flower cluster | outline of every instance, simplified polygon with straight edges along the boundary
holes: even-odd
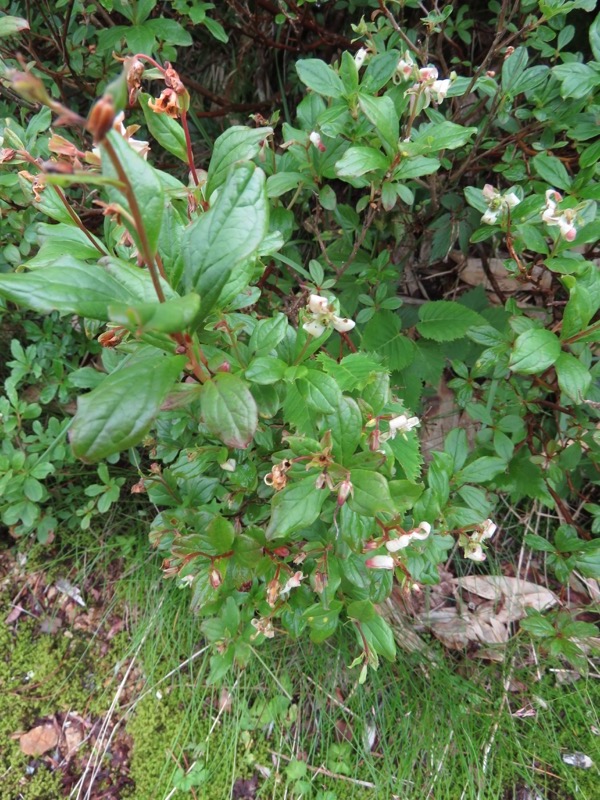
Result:
[[[552,189],[546,192],[546,207],[542,215],[542,219],[548,226],[558,226],[561,234],[566,241],[570,242],[574,240],[577,232],[574,224],[574,220],[576,215],[574,209],[566,209],[561,212],[557,212],[557,203],[562,202],[562,194]]]
[[[413,540],[423,540],[427,539],[431,532],[431,526],[428,522],[422,521],[414,528],[396,538],[390,539],[386,541],[385,546],[389,553],[394,553],[409,546]],[[386,555],[376,555],[366,560],[365,564],[368,568],[392,570],[396,567],[396,560],[394,556],[385,554]]]
[[[498,526],[490,519],[487,519],[477,527],[477,529],[469,535],[462,533],[459,539],[459,545],[464,548],[464,556],[471,560],[481,562],[487,559],[483,550],[482,543],[493,536]]]
[[[407,81],[412,79],[416,81],[411,88],[406,91],[413,96],[421,95],[425,101],[423,107],[427,107],[433,98],[439,105],[446,97],[449,89],[452,82],[452,78],[440,80],[437,68],[431,65],[418,69],[415,64],[409,52],[406,51],[403,57],[399,60],[396,71],[400,78]]]
[[[501,215],[513,208],[521,202],[518,196],[513,192],[501,193],[490,184],[486,184],[483,188],[482,193],[488,207],[481,219],[482,223],[490,224],[495,224]]]
[[[337,316],[334,312],[334,308],[331,302],[325,297],[314,294],[310,296],[307,307],[309,314],[309,318],[303,325],[303,329],[312,336],[317,337],[321,336],[331,324],[335,330],[341,333],[351,331],[355,326],[355,321]]]

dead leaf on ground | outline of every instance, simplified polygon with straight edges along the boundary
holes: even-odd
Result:
[[[35,727],[26,733],[22,734],[19,738],[20,746],[23,753],[30,756],[36,756],[41,755],[54,748],[58,743],[59,735],[55,725],[50,723],[46,723]]]
[[[576,752],[571,754],[563,754],[562,757],[563,762],[567,765],[585,769],[591,768],[594,764],[593,760],[588,756],[580,752]]]
[[[526,614],[526,608],[532,608],[539,611],[546,610],[558,602],[557,596],[550,590],[537,584],[512,577],[498,576],[469,576],[455,579],[456,584],[463,589],[500,605],[495,616],[497,620],[503,623],[509,623],[523,618]]]

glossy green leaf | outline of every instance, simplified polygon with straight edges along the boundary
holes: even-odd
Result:
[[[220,186],[224,183],[233,165],[250,160],[256,157],[264,140],[273,133],[273,129],[268,127],[256,128],[250,128],[243,126],[232,126],[216,139],[208,169],[207,184],[207,194],[208,198]]]
[[[537,174],[552,187],[567,190],[571,185],[571,179],[563,163],[555,156],[550,155],[546,153],[538,153],[531,161]]]
[[[98,265],[84,263],[66,255],[61,261],[59,266],[46,267],[29,272],[0,274],[0,295],[20,306],[44,313],[55,312],[74,314],[105,321],[109,319],[108,306],[120,298],[125,302],[135,299],[127,289]]]
[[[217,373],[213,378],[205,383],[202,389],[201,400],[202,416],[207,427],[211,433],[219,438],[228,446],[238,448],[246,448],[254,436],[258,422],[258,415],[256,403],[245,382],[239,377],[230,373]]]
[[[393,513],[395,509],[386,478],[380,473],[365,469],[351,469],[351,479],[353,492],[348,499],[349,508],[359,514],[365,516],[373,517],[379,512],[388,512]]]
[[[592,383],[592,376],[590,372],[579,359],[569,353],[562,352],[559,356],[555,363],[558,383],[561,390],[574,403],[579,404],[583,402]]]
[[[25,19],[18,17],[9,15],[0,16],[0,38],[12,36],[25,30],[29,30],[29,22]]]
[[[347,149],[340,160],[337,161],[335,165],[336,172],[339,177],[358,177],[368,172],[380,170],[384,171],[388,169],[390,165],[390,159],[385,156],[382,152],[371,147],[361,146],[354,146]]]
[[[268,208],[265,190],[265,174],[250,163],[236,165],[222,187],[214,204],[208,211],[198,216],[185,232],[182,244],[184,268],[184,282],[187,291],[195,291],[201,295],[201,316],[205,317],[215,305],[222,308],[232,301],[248,284],[254,269],[254,262],[258,249],[266,234],[268,222]]]
[[[334,98],[341,97],[344,93],[344,87],[341,79],[332,67],[331,67],[321,60],[312,58],[313,59],[303,59],[296,62],[296,70],[301,81],[309,88],[321,95]]]
[[[349,460],[356,450],[361,438],[363,421],[361,412],[355,399],[342,396],[332,414],[327,415],[324,421],[325,429],[331,429],[334,459],[343,465],[347,465]]]
[[[153,331],[168,333],[182,332],[195,320],[200,308],[200,297],[196,294],[190,294],[184,297],[171,299],[162,304],[158,302],[132,305],[109,305],[109,317],[111,321],[138,332]]]
[[[418,332],[425,338],[440,342],[451,341],[465,335],[470,327],[484,324],[484,321],[479,314],[463,305],[452,301],[434,301],[423,304],[419,310],[419,321],[417,325]]]
[[[274,495],[271,505],[272,513],[266,532],[267,539],[283,538],[296,531],[310,526],[318,517],[328,492],[316,488],[314,475],[297,482],[293,483]]]
[[[543,329],[531,329],[525,331],[518,336],[514,343],[509,364],[511,370],[521,374],[540,374],[555,363],[561,352],[560,340],[550,331]]]
[[[265,356],[256,358],[251,363],[245,372],[246,378],[253,383],[261,385],[267,385],[272,384],[283,378],[288,365],[279,358]]]
[[[148,357],[140,358],[135,355],[127,359],[96,388],[78,399],[77,410],[70,432],[71,447],[76,457],[87,462],[94,462],[138,444],[147,433],[156,417],[165,398],[173,386],[186,363],[185,356],[167,356],[152,350]]]
[[[166,114],[154,112],[147,104],[153,99],[149,94],[141,93],[139,96],[139,102],[143,112],[146,124],[151,135],[162,147],[185,163],[188,162],[186,141],[184,131],[180,123]]]
[[[300,394],[311,409],[317,412],[322,413],[329,414],[333,413],[340,403],[342,395],[336,382],[332,377],[317,370],[311,369],[307,369],[303,377],[296,382],[296,385]]]
[[[125,138],[115,131],[111,131],[107,137],[114,150],[124,172],[130,183],[144,227],[150,251],[154,254],[157,248],[165,201],[163,186],[156,172],[128,143]],[[106,147],[101,146],[103,175],[115,179],[119,179],[118,173],[108,154]],[[106,192],[111,202],[116,202],[129,209],[129,204],[124,195],[117,188],[107,187]],[[123,217],[123,222],[139,246],[140,240],[135,226]]]

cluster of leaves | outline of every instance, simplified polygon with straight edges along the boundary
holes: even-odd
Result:
[[[41,135],[51,122],[46,108],[23,129],[12,120],[4,129],[5,162],[25,169],[7,176],[20,191],[19,202],[55,221],[41,230],[41,248],[24,270],[0,275],[0,295],[35,312],[80,316],[91,342],[98,336],[103,348],[95,363],[71,372],[70,384],[92,390],[80,397],[69,434],[73,456],[85,462],[120,459],[143,466],[145,491],[160,511],[152,524],[151,540],[165,556],[165,572],[191,588],[193,607],[206,618],[202,631],[217,646],[212,678],[249,659],[256,640],[271,637],[275,625],[295,637],[306,631],[319,643],[345,623],[355,631],[363,668],[394,656],[394,635],[375,609],[391,592],[394,572],[404,584],[437,582],[437,567],[454,544],[481,534],[484,520],[493,515],[497,492],[555,507],[570,525],[568,548],[556,541],[550,561],[561,581],[573,570],[598,575],[598,546],[569,510],[574,502],[595,516],[599,465],[597,363],[599,284],[595,263],[599,149],[592,137],[599,67],[566,50],[565,13],[586,3],[554,3],[544,6],[524,31],[528,47],[507,50],[498,77],[491,71],[437,79],[416,44],[387,12],[357,26],[366,50],[329,64],[313,57],[296,62],[297,77],[307,90],[293,124],[231,127],[216,139],[205,174],[195,168],[186,117],[188,101],[172,71],[140,53],[94,107],[86,125],[96,142],[78,138],[74,153]],[[403,306],[397,290],[410,263],[396,240],[414,241],[417,227],[430,235],[429,265],[483,242],[519,285],[534,285],[540,269],[551,275],[556,302],[548,308],[507,298],[503,306],[491,305],[482,288],[459,297]],[[451,432],[424,475],[417,434],[406,421],[448,369],[457,402],[474,423],[474,442],[459,428]],[[128,97],[137,100],[151,138],[190,170],[189,185],[144,160],[138,141],[111,124]],[[145,79],[162,79],[176,109],[172,115],[154,113],[152,96],[138,92],[143,68]],[[31,73],[12,75],[12,85],[34,99],[58,107]],[[102,197],[103,229],[91,232],[75,208],[87,210],[98,192]],[[31,529],[38,518],[25,518],[15,502],[9,524]],[[483,167],[502,189],[491,194],[478,179]],[[429,15],[424,23],[429,35],[448,22]],[[154,42],[126,40],[135,51],[153,51]],[[529,65],[534,51],[561,63]],[[598,19],[592,27],[591,48],[597,54]],[[147,25],[138,2],[134,27]],[[559,38],[552,56],[541,47]],[[463,14],[454,23],[467,35]],[[22,249],[10,259],[20,266]]]

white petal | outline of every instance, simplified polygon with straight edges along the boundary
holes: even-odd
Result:
[[[390,556],[386,555],[377,555],[372,557],[365,562],[366,566],[370,568],[382,569],[386,569],[390,570],[394,569],[395,565],[394,559]]]
[[[356,323],[352,320],[345,318],[341,318],[334,315],[332,319],[333,319],[333,327],[339,332],[346,332],[352,330],[355,326]]]
[[[311,312],[315,314],[328,314],[329,301],[326,297],[317,295],[315,294],[311,294],[308,303],[308,307]]]
[[[303,324],[303,329],[312,336],[317,337],[322,335],[327,328],[316,320],[312,320]]]
[[[481,218],[481,222],[487,224],[495,224],[497,220],[499,215],[499,211],[494,211],[488,208]]]
[[[521,202],[519,197],[513,192],[504,195],[504,201],[509,208],[513,208]]]
[[[410,535],[406,534],[394,539],[392,539],[386,542],[386,549],[390,552],[396,552],[407,547],[410,543],[411,539]]]

